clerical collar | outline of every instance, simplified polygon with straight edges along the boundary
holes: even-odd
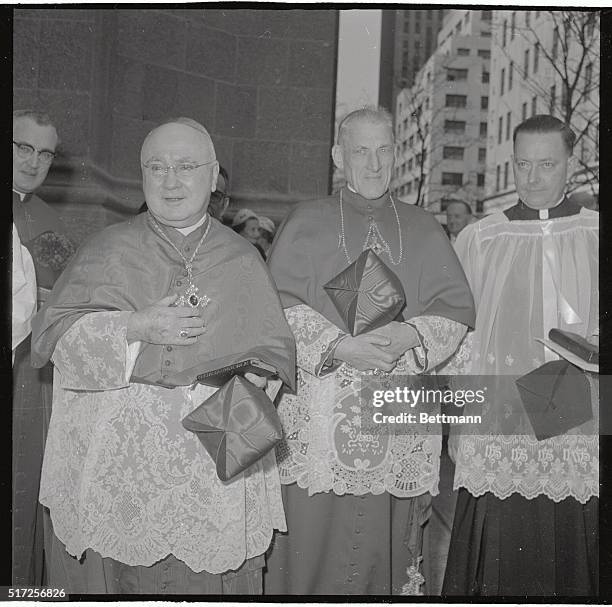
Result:
[[[504,213],[510,221],[525,220],[545,220],[552,219],[574,215],[579,213],[582,207],[577,203],[572,201],[565,196],[554,206],[546,209],[534,209],[525,204],[521,199],[517,204],[510,208],[504,211]]]
[[[26,194],[18,191],[13,188],[13,192],[17,194],[22,202],[23,202],[26,196]]]
[[[174,228],[183,234],[185,236],[189,235],[192,232],[202,225],[206,220],[207,216],[206,212],[201,219],[196,223],[194,225],[182,228]]]
[[[363,214],[369,215],[387,206],[392,207],[388,189],[381,197],[374,199],[367,199],[357,192],[348,184],[344,190],[343,199],[354,209]]]

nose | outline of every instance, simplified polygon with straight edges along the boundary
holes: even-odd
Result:
[[[39,156],[39,152],[35,150],[29,158],[28,160],[28,164],[33,168],[38,168],[40,161]]]
[[[530,183],[537,182],[539,179],[539,173],[537,165],[535,163],[530,167],[528,175],[528,182]]]
[[[368,168],[373,171],[377,171],[381,168],[381,163],[377,152],[375,151],[371,151],[368,156]]]
[[[163,183],[165,188],[171,189],[177,187],[179,184],[175,171],[174,167],[168,167],[168,170],[164,176]]]

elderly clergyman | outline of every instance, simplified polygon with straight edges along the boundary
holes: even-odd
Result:
[[[374,370],[403,374],[427,372],[452,354],[474,319],[473,303],[467,282],[445,233],[432,215],[418,208],[396,202],[389,193],[395,158],[392,119],[386,111],[366,108],[348,114],[339,126],[338,141],[331,152],[336,165],[343,170],[348,184],[337,195],[296,206],[280,228],[270,253],[269,266],[278,288],[288,321],[296,337],[298,361],[298,396],[284,395],[279,407],[286,439],[278,451],[289,533],[276,535],[264,586],[267,594],[399,594],[419,576],[406,573],[410,565],[418,567],[420,552],[419,528],[426,519],[431,495],[437,493],[441,436],[437,433],[428,436],[407,432],[395,435],[391,432],[375,441],[359,432],[359,382]],[[407,297],[402,322],[393,321],[380,329],[354,337],[344,332],[340,316],[322,287],[370,247],[400,279]]]
[[[271,279],[257,252],[245,241],[206,213],[210,195],[215,189],[218,171],[213,144],[204,126],[190,119],[177,117],[150,131],[140,150],[147,212],[100,232],[83,245],[53,291],[50,300],[33,327],[33,363],[40,365],[51,357],[55,366],[55,390],[52,416],[43,467],[40,500],[50,509],[54,533],[48,551],[50,585],[79,593],[253,594],[261,592],[261,572],[274,529],[285,529],[278,471],[273,450],[226,484],[218,479],[213,461],[195,435],[184,429],[180,421],[216,390],[194,383],[198,363],[210,362],[263,339],[281,350],[284,361],[277,370],[286,383],[293,384],[294,343]],[[191,368],[195,377],[183,378]]]

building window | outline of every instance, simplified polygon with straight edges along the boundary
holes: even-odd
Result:
[[[430,104],[430,100],[428,96],[425,100],[425,110],[429,110]]]
[[[461,186],[463,183],[463,173],[446,172],[442,172],[442,176],[441,179],[442,185],[446,185]]]
[[[410,194],[411,193],[412,183],[410,182],[409,181],[406,185],[406,194]]]
[[[538,69],[539,61],[539,43],[536,42],[534,45],[533,69],[534,74],[537,73]]]
[[[511,40],[515,40],[516,20],[516,12],[513,12],[511,16]]]
[[[503,188],[507,190],[508,185],[509,171],[509,163],[505,161],[504,166],[504,183]]]
[[[444,125],[444,132],[448,134],[465,134],[466,121],[445,120]]]
[[[404,33],[409,33],[409,21],[406,17],[406,19],[404,22],[404,24],[403,29]]]
[[[505,73],[505,68],[502,68],[500,74],[500,95],[503,95],[504,93]]]
[[[412,171],[413,167],[413,158],[411,157],[408,161],[408,171]]]
[[[468,74],[468,69],[448,68],[447,69],[446,81],[463,81],[467,80]]]
[[[531,11],[527,10],[525,12],[525,25],[528,29],[530,26],[530,12]]]
[[[511,126],[511,112],[507,112],[506,123],[506,138],[507,142],[510,138]]]
[[[532,98],[531,109],[531,114],[532,116],[536,115],[537,111],[537,96],[533,96]]]
[[[479,148],[478,153],[478,162],[481,163],[485,162],[486,160],[486,148]]]
[[[550,94],[549,113],[552,115],[554,112],[555,107],[556,103],[556,87],[554,84],[550,89]]]
[[[481,96],[481,109],[483,110],[487,110],[488,108],[488,96]]]
[[[506,45],[507,31],[507,20],[504,20],[502,30],[502,47],[505,47]]]
[[[524,68],[523,70],[524,74],[524,78],[528,78],[529,60],[529,49],[526,49],[524,53]]]
[[[483,69],[481,79],[482,83],[489,83],[490,78],[490,74],[487,70]]]
[[[477,186],[480,187],[484,187],[485,183],[485,175],[481,173],[477,174]]]
[[[464,147],[448,146],[443,146],[443,158],[446,159],[459,160],[463,160],[464,154]]]
[[[500,178],[501,170],[500,165],[497,165],[496,170],[496,192],[499,192],[500,188]]]
[[[483,37],[487,37],[485,38],[491,37],[491,32],[488,30],[481,30],[480,35]]]
[[[479,131],[481,139],[482,138],[486,138],[487,136],[487,122],[480,122],[480,131]]]
[[[559,39],[559,29],[557,25],[554,30],[553,35],[553,39],[551,55],[552,55],[552,60],[555,61],[557,60],[558,51]]]
[[[588,100],[590,97],[590,92],[592,81],[593,62],[591,62],[586,66],[585,71],[585,80],[584,95]]]
[[[408,118],[405,118],[403,122],[403,126],[404,130],[407,130],[408,126]]]
[[[468,48],[458,48],[457,51],[457,55],[460,56],[469,56],[470,54],[470,49]]]
[[[446,107],[463,108],[467,106],[467,95],[446,95]]]
[[[457,23],[455,27],[455,31],[458,35],[461,32],[462,28],[462,23],[461,21]]]
[[[509,65],[508,78],[508,91],[512,90],[513,78],[514,65],[512,61],[511,61]]]
[[[498,144],[502,144],[503,124],[503,116],[500,116],[498,120]]]
[[[536,10],[535,14],[535,18],[538,19],[540,15],[540,12],[542,11]]]
[[[490,59],[491,54],[489,49],[479,49],[477,52],[478,57],[485,59]]]
[[[522,121],[525,121],[527,118],[527,102],[524,102],[522,105]]]
[[[414,144],[414,135],[412,135],[409,137],[408,144],[411,149],[412,148]]]
[[[492,19],[492,11],[490,10],[482,10],[481,13],[481,19],[484,21],[488,21],[489,23]]]
[[[468,22],[469,24],[470,15],[470,11],[466,11],[466,13],[464,17],[464,23],[467,27]]]

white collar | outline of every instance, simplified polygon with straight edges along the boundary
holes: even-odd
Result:
[[[192,232],[200,226],[206,221],[207,216],[206,212],[201,219],[196,223],[191,226],[180,228],[174,228],[183,234],[185,236],[186,236]]]
[[[538,211],[538,215],[540,220],[545,220],[549,219],[549,210],[558,206],[562,203],[565,198],[566,195],[564,191],[564,193],[558,202],[551,207],[543,209],[539,209]]]
[[[18,191],[13,188],[13,192],[17,193],[19,196],[21,201],[23,201],[26,195],[27,194]]]

